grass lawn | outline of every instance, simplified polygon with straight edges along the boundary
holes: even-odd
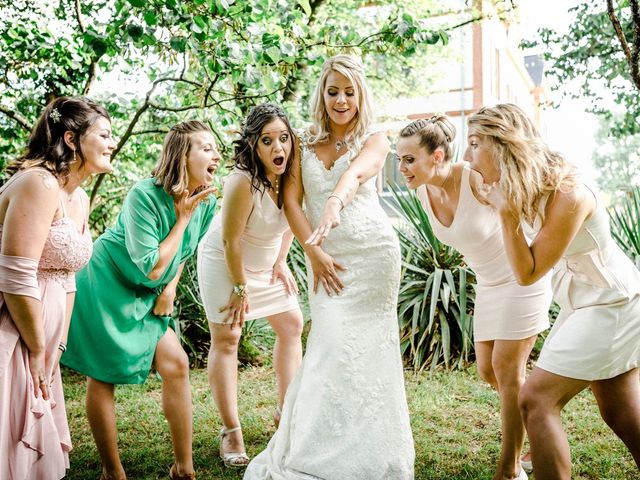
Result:
[[[496,394],[481,382],[474,371],[465,372],[418,374],[407,373],[406,378],[413,433],[416,445],[416,480],[467,480],[491,479],[499,448],[499,425],[498,402]],[[160,406],[160,381],[151,376],[145,385],[121,386],[116,388],[120,452],[130,479],[166,479],[172,459],[170,436]],[[570,440],[574,465],[573,479],[610,480],[640,480],[640,474],[623,444],[606,426],[599,416],[593,396],[587,391],[570,403],[563,417]],[[243,478],[241,472],[224,469],[218,457],[218,433],[220,424],[209,390],[205,370],[193,370],[191,376],[194,410],[194,460],[199,480]],[[251,457],[263,449],[275,429],[271,417],[276,401],[272,369],[261,367],[241,370],[239,399],[247,451]],[[66,403],[74,447],[71,453],[71,469],[67,479],[98,479],[100,471],[100,464],[84,411],[85,380],[70,370],[64,370]]]

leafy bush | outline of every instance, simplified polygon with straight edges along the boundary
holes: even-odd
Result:
[[[628,192],[621,202],[609,209],[609,213],[611,221],[611,232],[613,237],[623,250],[636,265],[640,268],[640,186],[634,186]]]
[[[393,202],[387,202],[398,214],[403,223],[396,228],[400,240],[402,260],[402,273],[398,304],[398,312],[401,335],[401,349],[406,362],[418,371],[443,364],[447,368],[463,368],[473,357],[472,311],[475,295],[472,288],[475,280],[473,272],[464,262],[461,254],[454,249],[441,243],[434,235],[429,220],[416,195],[412,192],[405,193],[392,186]]]
[[[305,255],[304,251],[298,240],[294,238],[293,242],[290,249],[287,260],[288,265],[294,276],[298,286],[301,298],[307,298],[307,277]]]

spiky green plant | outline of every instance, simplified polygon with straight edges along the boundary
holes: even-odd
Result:
[[[301,297],[306,297],[307,293],[307,281],[306,264],[304,251],[298,240],[294,238],[293,242],[289,251],[287,259],[288,264],[297,282]]]
[[[398,305],[398,312],[401,335],[401,347],[405,361],[416,370],[432,369],[441,364],[448,368],[462,368],[473,359],[472,312],[475,295],[473,291],[474,274],[465,263],[460,253],[439,241],[434,234],[426,213],[415,193],[400,191],[398,187],[390,186],[394,202],[387,202],[397,213],[402,223],[396,228],[400,240],[402,259],[402,275]]]
[[[609,214],[611,221],[611,229],[612,235],[618,244],[634,263],[640,268],[640,186],[635,186],[630,189],[625,197],[618,203],[609,209]]]

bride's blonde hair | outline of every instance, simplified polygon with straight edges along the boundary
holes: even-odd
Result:
[[[329,135],[329,118],[324,99],[324,93],[328,76],[333,72],[337,72],[345,77],[352,83],[358,106],[354,127],[350,130],[351,136],[349,143],[357,149],[361,146],[362,140],[370,126],[372,118],[372,103],[371,94],[366,82],[363,63],[358,57],[343,54],[329,58],[323,65],[319,79],[310,101],[311,113],[313,123],[308,140],[309,146],[321,142],[328,141]]]
[[[491,146],[493,159],[497,164],[501,173],[499,184],[506,197],[512,204],[519,217],[532,225],[537,216],[544,219],[544,213],[540,207],[541,199],[557,190],[570,191],[574,189],[576,184],[576,169],[560,154],[552,151],[542,139],[538,131],[526,114],[518,107],[512,104],[499,104],[493,107],[484,107],[468,118],[469,134],[476,134],[489,140]]]

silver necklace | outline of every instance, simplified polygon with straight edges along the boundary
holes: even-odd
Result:
[[[341,147],[347,146],[348,143],[345,137],[341,138],[340,138],[335,141],[334,144],[336,152],[340,151],[343,148]]]

